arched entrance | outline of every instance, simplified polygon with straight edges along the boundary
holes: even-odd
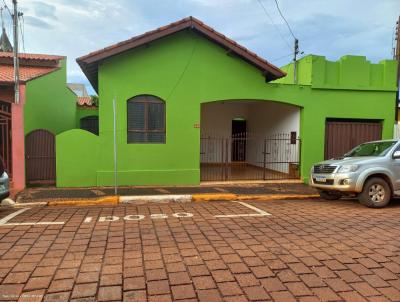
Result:
[[[98,116],[87,116],[80,119],[80,129],[88,131],[96,135],[99,135],[99,120]]]
[[[39,129],[33,131],[26,135],[25,144],[26,168],[26,180],[27,184],[54,184],[56,179],[55,135],[48,131],[43,129]]]
[[[5,169],[11,178],[12,175],[12,143],[11,138],[12,140],[11,133],[11,103],[0,101],[0,155],[4,162]]]
[[[241,100],[229,100],[201,104],[201,124],[200,165],[201,181],[261,180],[296,179],[300,177],[299,171],[300,159],[300,107],[269,101]]]

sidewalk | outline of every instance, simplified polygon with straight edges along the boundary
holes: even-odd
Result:
[[[197,186],[172,186],[166,187],[162,186],[146,187],[118,187],[117,196],[133,196],[137,198],[149,196],[177,195],[178,196],[182,195],[205,196],[218,198],[218,196],[225,196],[225,198],[238,196],[259,197],[272,195],[274,196],[285,195],[283,196],[292,195],[307,196],[317,194],[316,190],[302,183],[261,183],[256,184],[252,183],[238,184],[220,184],[214,185],[210,184]],[[28,188],[18,194],[16,199],[17,203],[46,202],[50,200],[86,200],[103,198],[115,195],[114,188],[106,187],[84,188],[58,188],[50,187],[42,188]],[[197,201],[203,199],[198,196]]]

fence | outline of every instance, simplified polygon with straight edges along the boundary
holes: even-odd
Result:
[[[246,133],[240,133],[228,138],[210,136],[201,138],[200,163],[201,161],[201,181],[254,180],[289,179],[296,179],[300,177],[300,150],[301,142],[299,138],[292,134],[278,134],[267,137],[261,135]]]

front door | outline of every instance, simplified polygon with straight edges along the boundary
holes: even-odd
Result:
[[[232,151],[231,158],[232,162],[244,162],[246,159],[246,137],[247,125],[246,120],[242,119],[233,119],[232,122]]]
[[[28,184],[54,184],[56,175],[55,146],[55,135],[46,130],[40,129],[30,132],[26,137],[25,147],[26,163],[26,180]]]

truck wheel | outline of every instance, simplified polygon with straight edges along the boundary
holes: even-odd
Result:
[[[381,178],[375,177],[370,179],[364,184],[363,191],[358,195],[358,199],[360,203],[368,207],[375,208],[381,208],[386,206],[390,202],[391,194],[391,189],[387,182]]]
[[[341,198],[341,193],[332,191],[327,191],[319,190],[319,194],[322,199],[329,200],[337,200]]]

